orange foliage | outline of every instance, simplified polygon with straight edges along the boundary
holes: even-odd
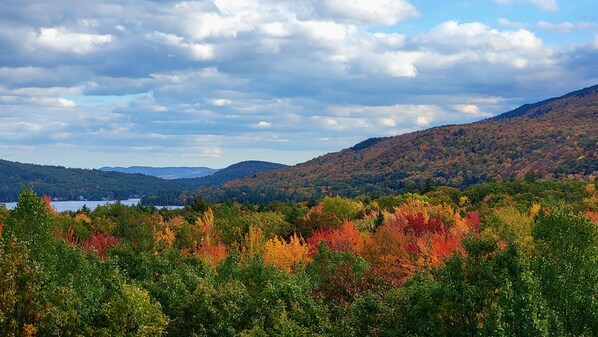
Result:
[[[366,239],[352,222],[348,221],[345,221],[342,227],[338,229],[317,230],[307,241],[307,243],[310,247],[311,251],[315,254],[319,245],[324,240],[333,251],[358,253],[362,251],[366,243]]]
[[[82,244],[81,248],[87,253],[96,252],[99,257],[103,259],[107,257],[106,253],[108,249],[120,244],[120,239],[112,236],[108,234],[98,232],[91,236],[86,240]]]
[[[47,211],[51,214],[56,215],[58,214],[54,206],[51,205],[51,197],[47,195],[43,195],[43,197],[42,198],[46,206]]]
[[[89,225],[91,222],[91,220],[89,216],[85,213],[77,213],[74,218],[75,220],[88,223]]]
[[[302,239],[295,234],[290,238],[288,243],[283,239],[279,239],[277,236],[265,242],[263,258],[265,264],[275,266],[282,270],[289,272],[292,271],[301,265],[306,264],[311,260],[309,253],[309,247]]]
[[[61,231],[56,234],[57,238],[62,238],[65,242],[72,246],[78,247],[79,246],[79,242],[74,236],[74,230],[70,227],[65,233]]]
[[[384,278],[393,285],[401,285],[416,271],[427,266],[436,266],[456,252],[466,254],[461,241],[472,231],[476,231],[480,223],[478,212],[471,212],[464,218],[447,206],[435,206],[422,201],[411,200],[395,209],[394,217],[389,220],[377,230],[363,248],[363,256],[371,265],[374,273]]]
[[[227,246],[220,242],[216,243],[202,242],[201,246],[195,248],[195,253],[201,258],[207,260],[211,263],[213,267],[217,266],[219,263],[227,257]]]
[[[592,222],[597,223],[598,223],[598,212],[588,211],[587,210],[585,214],[589,217]],[[1,233],[1,226],[0,228],[0,235]]]
[[[205,211],[202,217],[197,219],[195,224],[198,231],[202,237],[199,245],[195,244],[193,248],[194,253],[204,259],[208,260],[215,268],[221,261],[227,257],[227,249],[226,245],[220,242],[220,236],[214,228],[214,215],[212,209],[210,208],[206,211]]]
[[[38,329],[34,325],[30,324],[26,324],[23,326],[23,330],[21,336],[24,337],[34,337],[37,335]]]

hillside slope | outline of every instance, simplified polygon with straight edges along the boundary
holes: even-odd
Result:
[[[227,195],[233,195],[235,191],[262,190],[261,194],[268,193],[280,196],[291,195],[295,198],[336,194],[351,196],[363,193],[391,193],[409,188],[417,188],[429,183],[462,187],[491,179],[522,178],[528,173],[540,178],[546,178],[572,174],[577,175],[598,174],[598,85],[538,103],[526,105],[501,115],[475,123],[459,125],[449,125],[392,137],[370,139],[342,151],[328,154],[289,168],[231,182],[225,185]]]

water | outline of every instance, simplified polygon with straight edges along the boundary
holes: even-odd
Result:
[[[99,206],[117,202],[115,201],[54,201],[50,204],[59,212],[68,211],[76,211],[80,209],[85,205],[92,210]],[[131,199],[123,200],[119,201],[124,205],[130,206],[137,205],[141,200],[137,198],[133,198]],[[17,206],[17,202],[9,202],[5,204],[8,209],[12,209]],[[163,208],[163,207],[171,209],[182,208],[182,206],[155,206],[159,209]]]

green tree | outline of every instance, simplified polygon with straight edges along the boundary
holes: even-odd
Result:
[[[598,336],[598,232],[597,225],[590,222],[586,217],[574,215],[570,212],[561,208],[553,210],[548,214],[541,214],[534,225],[532,233],[539,254],[534,263],[534,269],[541,281],[542,291],[549,305],[556,313],[562,322],[567,333],[576,336]]]

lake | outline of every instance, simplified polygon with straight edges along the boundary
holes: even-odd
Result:
[[[117,202],[112,200],[113,201],[54,201],[50,204],[59,212],[68,211],[76,211],[80,209],[85,205],[92,210],[99,206]],[[141,200],[137,198],[133,198],[131,199],[123,200],[119,201],[124,205],[130,206],[137,205]],[[4,203],[8,209],[12,209],[17,206],[17,202],[7,202],[9,203]],[[155,206],[159,209],[166,207],[165,208],[173,209],[182,208],[182,206]]]

